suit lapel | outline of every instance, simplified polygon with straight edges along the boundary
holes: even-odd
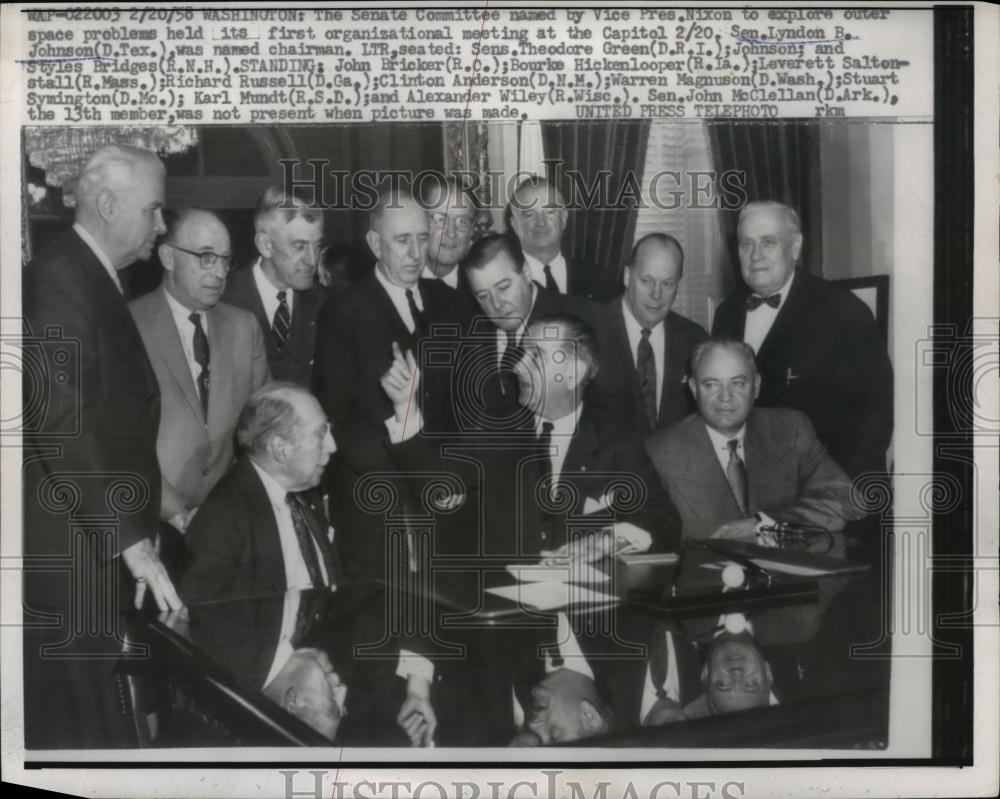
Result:
[[[304,514],[308,517],[307,522],[314,533],[318,548],[321,553],[329,582],[332,586],[344,581],[335,549],[327,536],[329,526],[326,516],[322,508],[321,502],[317,497],[315,492],[308,492],[302,496],[302,506]]]
[[[183,349],[179,333],[165,295],[165,290],[161,286],[155,307],[154,328],[158,333],[163,345],[160,349],[167,366],[196,417],[204,424],[205,420],[200,401]],[[210,368],[214,369],[215,362],[210,350]],[[214,381],[210,381],[210,397]]]
[[[243,458],[235,468],[247,470],[246,479],[250,488],[248,492],[249,515],[260,534],[256,536],[256,554],[263,570],[269,577],[275,590],[280,592],[287,590],[284,561],[276,519],[266,490],[249,459]]]
[[[703,522],[704,528],[710,532],[718,527],[721,522],[739,518],[740,514],[725,474],[716,455],[704,424],[699,420],[692,425],[691,434],[687,442],[686,461],[688,468],[684,480],[686,487],[685,494],[692,499],[693,510]]]
[[[748,496],[749,508],[755,508],[768,504],[768,486],[778,483],[773,478],[774,465],[782,462],[782,452],[778,448],[755,412],[751,411],[747,421],[747,426],[744,444],[745,461],[747,474]]]
[[[570,481],[582,479],[592,472],[599,463],[601,454],[596,420],[591,412],[585,407],[581,414],[577,432],[568,442],[560,442],[560,446],[568,446],[559,481]],[[586,481],[579,488],[578,495],[579,503],[573,512],[580,513],[586,498]]]
[[[612,306],[610,323],[614,342],[617,349],[621,368],[627,371],[631,386],[631,397],[640,398],[640,386],[638,373],[627,332],[624,314],[626,313],[623,297]]]
[[[234,366],[233,337],[229,315],[216,308],[207,310],[209,351],[210,355],[210,376],[208,426],[212,427],[227,415],[225,410],[229,407],[233,386],[233,374]]]
[[[757,354],[758,361],[765,362],[775,359],[782,351],[798,341],[798,336],[803,327],[803,316],[809,313],[808,292],[809,294],[808,276],[798,272],[793,281],[787,299],[780,309]],[[746,311],[744,306],[744,319]]]
[[[684,372],[683,355],[680,351],[680,345],[673,321],[673,316],[669,314],[663,323],[664,349],[664,356],[663,373],[660,377],[661,383],[661,399],[659,404],[658,421],[663,419],[670,403],[670,399],[673,393],[680,390],[674,382],[678,374],[683,377]]]

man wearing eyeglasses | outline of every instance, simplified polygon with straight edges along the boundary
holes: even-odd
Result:
[[[240,411],[254,391],[270,379],[261,327],[251,313],[220,301],[232,263],[229,233],[213,213],[195,208],[182,211],[157,251],[164,270],[161,288],[132,302],[129,307],[139,329],[159,385],[162,407],[156,450],[162,476],[161,519],[183,534],[191,517],[233,461],[233,436]]]

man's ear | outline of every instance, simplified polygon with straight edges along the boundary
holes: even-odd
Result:
[[[760,391],[761,387],[761,377],[759,373],[757,373],[754,378],[754,392],[753,397],[755,401],[759,396]]]
[[[273,250],[270,238],[267,233],[260,231],[256,231],[254,238],[254,242],[258,251],[263,258],[270,259],[273,254]]]
[[[773,685],[773,677],[771,668],[769,663],[765,661],[764,664],[764,672],[766,679],[767,687],[769,691]]]
[[[703,667],[700,676],[700,683],[705,684],[708,677],[708,664],[706,663]]]
[[[165,270],[172,272],[174,268],[173,260],[174,254],[173,248],[166,243],[161,243],[157,250],[160,261]]]
[[[626,265],[624,268],[623,278],[624,276],[624,285],[627,289],[630,283],[631,273],[631,267]]]
[[[560,210],[560,227],[561,231],[565,231],[567,223],[568,217],[568,211],[564,206]]]
[[[368,245],[377,260],[381,260],[381,237],[377,231],[369,230],[366,234],[365,238]]]
[[[285,439],[278,435],[271,438],[267,446],[271,459],[280,464],[286,460],[286,455],[288,443]]]
[[[520,220],[517,216],[518,212],[512,208],[510,216],[510,224],[512,229],[519,240],[522,240],[522,232]]]
[[[583,729],[586,733],[593,734],[599,732],[602,728],[604,724],[603,718],[595,706],[588,700],[582,699],[580,703],[580,712]]]
[[[105,188],[98,193],[96,203],[96,207],[99,215],[104,222],[110,222],[117,210],[118,199],[110,188]]]
[[[284,696],[282,704],[283,709],[295,714],[295,712],[302,703],[302,700],[298,692],[294,686],[289,686]]]
[[[803,242],[803,237],[801,233],[797,233],[793,235],[792,242],[792,251],[793,259],[797,262],[799,258]]]

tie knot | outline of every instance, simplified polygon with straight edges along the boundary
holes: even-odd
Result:
[[[648,340],[651,334],[651,330],[644,327],[641,331],[641,335],[643,339],[644,340]]]
[[[297,494],[291,492],[287,492],[285,499],[286,503],[294,510],[300,509],[299,500]]]
[[[279,301],[279,302],[283,303],[287,300],[286,299],[287,292],[284,290],[277,292],[277,297]]]
[[[541,431],[543,436],[550,436],[554,428],[554,424],[550,421],[543,421],[541,427]]]
[[[410,289],[406,289],[405,292],[407,299],[413,300],[413,291]]]
[[[200,313],[196,312],[192,312],[188,317],[190,322],[197,328],[201,328],[201,318]]]
[[[734,438],[727,441],[726,444],[727,448],[731,454],[736,454],[740,444],[739,440]]]

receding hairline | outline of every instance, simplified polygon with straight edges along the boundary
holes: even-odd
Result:
[[[692,378],[697,379],[700,364],[708,357],[718,351],[728,351],[740,356],[749,369],[749,373],[753,376],[759,374],[753,350],[744,342],[733,339],[710,338],[694,346],[690,360],[690,372]]]
[[[535,191],[545,190],[549,193],[546,199],[550,199],[554,196],[558,201],[559,206],[565,209],[566,205],[566,201],[562,191],[555,183],[545,178],[528,178],[517,185],[511,195],[511,211],[513,212],[525,210],[517,200],[527,190]],[[529,207],[537,207],[537,204]],[[543,208],[545,203],[542,204]]]
[[[665,233],[654,232],[644,236],[635,243],[630,259],[629,268],[635,268],[641,253],[644,249],[655,247],[668,251],[676,252],[681,275],[683,273],[684,257],[683,249],[679,241],[674,237]]]
[[[426,221],[426,211],[417,200],[412,193],[404,189],[398,189],[380,193],[370,215],[369,230],[380,234],[379,229],[389,211],[417,211]]]
[[[165,168],[158,156],[152,151],[125,145],[109,145],[98,150],[87,160],[76,181],[75,193],[78,199],[85,203],[93,199],[101,191],[107,189],[116,192],[126,190],[136,184],[133,177],[135,170],[148,166],[165,175]]]
[[[795,234],[801,234],[801,223],[798,213],[791,206],[775,201],[768,200],[764,201],[753,201],[745,205],[740,211],[737,224],[738,232],[746,217],[756,212],[771,211],[775,213],[789,231]]]
[[[200,224],[210,227],[213,223],[226,234],[227,239],[230,238],[228,230],[218,215],[208,209],[198,208],[188,208],[181,210],[171,225],[165,237],[165,241],[175,243],[181,239],[183,233],[193,226]]]

